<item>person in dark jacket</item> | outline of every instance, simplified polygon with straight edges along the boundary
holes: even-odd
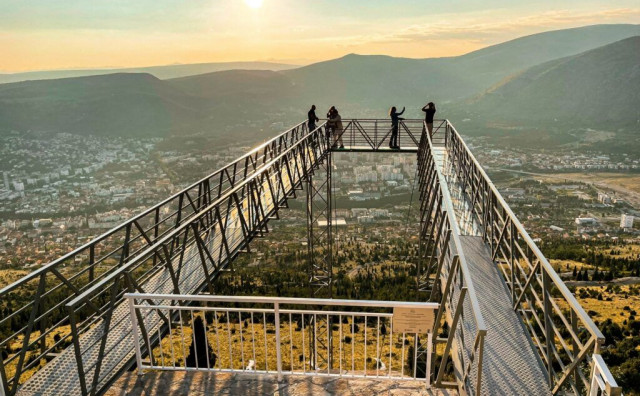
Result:
[[[399,121],[405,119],[400,117],[404,112],[405,110],[404,106],[402,111],[398,113],[396,108],[394,105],[390,110],[389,114],[391,118],[392,126],[391,135],[389,143],[389,147],[393,149],[399,149],[398,140],[398,135]]]
[[[332,134],[335,129],[335,122],[332,121],[332,118],[335,111],[336,111],[335,106],[331,106],[326,115],[327,123],[326,121],[325,129],[326,139],[329,140]]]
[[[422,108],[422,111],[426,113],[425,118],[425,122],[430,136],[433,136],[433,124],[434,116],[436,112],[436,108],[434,102],[430,102]]]
[[[333,125],[332,135],[333,137],[332,148],[336,148],[339,143],[339,149],[344,149],[343,138],[342,140],[343,126],[342,121],[338,109],[332,106],[332,110],[328,115],[328,121]]]
[[[308,131],[312,131],[316,129],[316,124],[319,120],[315,113],[316,107],[317,106],[313,105],[312,106],[308,113]]]

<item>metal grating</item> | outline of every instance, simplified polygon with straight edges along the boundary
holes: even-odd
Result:
[[[496,266],[492,261],[489,249],[484,243],[481,237],[471,236],[461,236],[463,249],[468,261],[473,282],[479,297],[480,308],[487,325],[487,333],[484,345],[482,376],[482,395],[551,395],[543,364],[533,346],[526,330],[519,317],[510,304],[510,294]],[[473,342],[471,332],[466,332],[466,342]],[[478,375],[472,371],[473,378]]]

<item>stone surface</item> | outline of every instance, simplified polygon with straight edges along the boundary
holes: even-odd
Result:
[[[434,396],[457,395],[455,391],[431,388],[427,389],[423,381],[404,381],[381,379],[352,379],[335,377],[307,376],[285,376],[280,384],[274,375],[214,372],[150,371],[139,377],[136,372],[126,372],[109,390],[105,396],[121,396],[204,395],[290,395],[294,396],[311,395],[317,396],[326,395],[404,395],[429,395]]]

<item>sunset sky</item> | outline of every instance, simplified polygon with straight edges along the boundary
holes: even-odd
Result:
[[[530,1],[508,0],[341,0],[92,0],[0,0],[0,72],[55,69],[148,66],[165,64],[261,60],[301,64],[338,57],[348,53],[375,54],[420,58],[456,55],[521,36],[548,30],[603,23],[640,23],[640,3],[636,0],[552,0]]]

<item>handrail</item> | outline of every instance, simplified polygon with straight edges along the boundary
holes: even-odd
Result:
[[[448,188],[440,188],[443,195],[443,201],[446,208],[446,212],[450,226],[453,230],[452,235],[457,251],[459,258],[461,267],[467,286],[475,321],[479,331],[486,335],[487,329],[486,324],[480,310],[478,298],[470,275],[467,262],[460,239],[461,234],[452,203]],[[440,169],[436,165],[435,169],[441,186],[447,186],[446,180]],[[425,135],[429,146],[429,150],[434,153],[431,137],[426,133]]]
[[[124,299],[153,300],[186,301],[211,302],[257,303],[262,304],[278,303],[280,304],[303,305],[350,306],[365,307],[390,308],[398,307],[403,308],[428,308],[437,309],[440,304],[432,302],[385,301],[379,300],[358,300],[336,299],[302,298],[277,297],[263,296],[228,296],[204,294],[202,295],[186,295],[164,294],[142,293],[125,293]]]
[[[619,396],[622,394],[622,390],[618,385],[600,354],[593,354],[592,359],[593,363],[591,378],[591,390],[588,396],[596,396],[599,394],[605,394],[611,396]],[[602,393],[598,393],[599,389]]]
[[[403,328],[397,320],[395,308],[407,308],[421,311],[432,318],[440,305],[428,302],[382,301],[302,298],[200,295],[181,295],[126,293],[123,297],[128,302],[130,325],[138,373],[143,374],[146,370],[247,372],[265,374],[276,374],[279,382],[287,375],[328,376],[334,377],[422,381],[428,389],[431,385],[432,361],[434,346],[430,319],[411,329]],[[186,344],[181,355],[177,355],[174,348],[164,348],[165,340],[184,340],[185,328],[191,331],[192,346],[199,338],[204,345],[191,359],[186,354]],[[364,356],[356,358],[356,339],[361,337],[366,341],[363,346]],[[173,321],[159,321],[160,315],[173,318]],[[240,344],[238,350],[231,344]]]
[[[420,237],[420,259],[418,267],[418,286],[422,291],[430,285],[431,299],[439,298],[446,309],[446,314],[440,309],[436,318],[434,333],[438,331],[442,318],[449,326],[447,338],[437,341],[446,343],[441,360],[441,365],[435,380],[436,386],[461,388],[466,393],[478,395],[482,394],[482,373],[484,349],[484,342],[487,332],[487,327],[479,306],[479,302],[470,272],[461,239],[461,234],[446,181],[438,163],[433,142],[424,120],[418,157],[420,175],[420,195],[422,215]],[[444,381],[446,365],[450,358],[453,362],[456,383]],[[472,343],[465,342],[464,330],[467,325],[474,327]],[[427,270],[423,269],[423,264],[427,264]],[[468,302],[471,308],[464,308]],[[452,348],[455,341],[456,347]]]
[[[496,187],[452,124],[447,120],[452,134],[457,137],[459,142],[464,148],[468,155],[483,177],[485,182],[490,188],[494,195],[513,223],[521,236],[537,257],[551,278],[554,284],[575,310],[580,317],[588,327],[589,332],[601,341],[604,341],[604,336],[564,283],[522,225]]]

